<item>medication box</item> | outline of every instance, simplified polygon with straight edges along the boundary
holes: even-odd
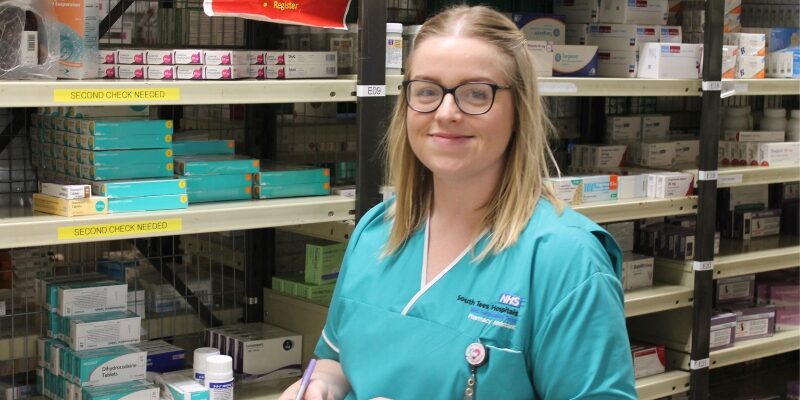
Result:
[[[722,50],[722,78],[732,79],[737,77],[737,71],[736,67],[738,58],[738,47],[735,46],[725,45]]]
[[[116,59],[116,63],[126,65],[138,64],[142,65],[146,63],[145,60],[145,50],[127,49],[121,49],[117,51]]]
[[[203,53],[204,62],[206,66],[237,65],[249,65],[249,53],[245,51],[221,50],[205,50]]]
[[[203,75],[203,79],[210,80],[220,80],[243,79],[249,77],[249,70],[248,66],[232,65],[234,66],[208,66],[204,67]]]
[[[254,173],[259,172],[260,164],[259,160],[241,156],[223,155],[211,155],[207,156],[184,156],[175,158],[175,172],[180,175],[190,176],[193,175],[214,175]]]
[[[632,344],[631,349],[632,359],[633,357],[635,379],[637,379],[653,375],[664,373],[666,366],[666,359],[664,346],[656,346],[641,344]]]
[[[622,285],[624,290],[627,291],[653,286],[654,257],[625,252],[623,255],[622,270]]]
[[[780,234],[781,208],[761,211],[735,211],[733,223],[733,238],[736,239],[748,240],[754,238],[777,235]]]
[[[612,77],[631,78],[636,77],[637,71],[638,55],[638,51],[634,50],[600,50],[598,53],[598,59],[597,76],[604,77]]]
[[[582,164],[583,167],[592,168],[611,168],[623,166],[627,149],[627,145],[587,145],[584,149]]]
[[[91,215],[108,214],[108,202],[106,197],[93,197],[81,199],[73,199],[69,200],[37,193],[33,193],[33,211],[70,217],[75,216]]]
[[[549,186],[559,200],[571,205],[576,205],[581,203],[583,192],[582,194],[583,186],[583,179],[578,177],[562,177],[560,178],[548,178],[545,183]]]
[[[533,41],[544,41],[552,44],[561,45],[565,45],[565,29],[566,31],[565,18],[563,15],[542,14],[530,13],[513,13],[512,20],[523,33],[526,40]]]
[[[300,376],[301,372],[302,336],[277,327],[262,324],[265,328],[247,335],[239,335],[235,336],[236,345],[234,363],[234,373],[241,374],[242,378],[265,380],[279,379]]]
[[[83,135],[100,136],[120,136],[143,135],[162,135],[167,134],[171,135],[173,132],[173,122],[170,120],[135,120],[123,121],[85,120],[80,122],[80,133]]]
[[[647,197],[647,175],[643,174],[639,175],[618,175],[618,200],[628,199],[643,198]]]
[[[568,23],[566,25],[565,44],[570,45],[584,45],[588,44],[589,24],[578,24]]]
[[[175,64],[180,65],[203,65],[203,51],[194,49],[180,49],[174,51],[174,60]]]
[[[165,163],[151,163],[131,164],[126,166],[122,165],[95,166],[89,165],[80,165],[80,177],[85,179],[97,181],[102,180],[127,179],[152,178],[171,177],[173,173],[173,162]]]
[[[164,210],[183,209],[188,208],[188,198],[187,194],[181,194],[179,195],[169,195],[151,196],[137,197],[115,198],[109,198],[109,213],[118,213],[140,211],[155,211]]]
[[[60,48],[65,49],[71,49],[71,51],[62,51],[58,71],[58,78],[79,79],[95,78],[98,67],[99,12],[100,0],[77,0],[73,2],[53,2],[53,9],[60,34]],[[50,40],[59,40],[58,38],[46,38]]]
[[[176,79],[177,73],[177,69],[175,66],[167,65],[152,65],[147,67],[146,75],[147,79],[152,80],[172,80]]]
[[[229,154],[234,154],[235,150],[235,142],[232,140],[205,140],[203,141],[177,141],[173,142],[173,151],[175,156],[196,155]]]
[[[143,135],[115,136],[94,136],[70,134],[75,135],[74,139],[77,141],[76,147],[87,150],[115,150],[138,149],[164,149],[171,148],[171,134],[157,135]]]
[[[178,65],[175,69],[175,79],[182,80],[200,80],[204,79],[204,66],[188,65]]]
[[[263,165],[261,171],[253,174],[253,183],[256,185],[266,186],[295,184],[308,183],[322,183],[330,181],[330,170],[327,168],[319,168],[303,166],[273,164]]]
[[[606,134],[608,140],[617,141],[631,141],[639,139],[641,136],[642,118],[639,116],[606,116]]]
[[[257,199],[283,198],[290,197],[315,196],[330,195],[330,183],[306,183],[304,184],[281,185],[265,186],[254,186],[253,196]]]
[[[641,48],[638,71],[637,76],[641,78],[663,78],[686,79],[696,79],[700,77],[700,67],[702,59],[702,45],[696,44],[684,44],[672,43],[668,44],[658,43],[644,43]]]
[[[659,26],[658,29],[659,34],[659,38],[658,42],[663,43],[683,43],[682,30],[681,26]]]
[[[107,182],[100,181],[92,182],[93,191],[99,195],[111,198],[137,197],[146,196],[173,195],[177,195],[186,194],[186,181],[183,179],[159,179],[153,180],[145,179],[143,180],[113,181]]]
[[[166,373],[183,369],[185,366],[185,350],[179,347],[162,340],[153,340],[130,345],[132,347],[140,350],[146,352],[147,356],[147,371],[162,373]]]
[[[583,177],[583,195],[582,202],[586,203],[604,201],[610,201],[617,200],[618,180],[616,175],[598,175],[596,176],[587,176]]]
[[[665,139],[670,128],[671,117],[668,115],[642,115],[642,139]]]
[[[736,317],[736,314],[730,313],[723,313],[712,316],[710,330],[710,351],[733,347],[735,343]]]
[[[165,66],[173,65],[175,61],[175,52],[172,50],[146,50],[146,63],[153,66],[160,65],[167,65]]]
[[[152,163],[165,164],[173,161],[173,151],[170,149],[142,149],[138,150],[118,150],[102,151],[82,150],[78,151],[79,163],[98,166],[129,165],[139,163]]]
[[[693,139],[691,140],[679,140],[674,142],[675,148],[675,164],[683,164],[694,163],[698,160],[699,154],[699,140]]]
[[[533,59],[534,69],[537,77],[548,77],[552,76],[553,70],[553,46],[547,42],[541,41],[527,41],[527,48]]]
[[[296,79],[319,78],[335,78],[337,75],[337,66],[335,62],[332,64],[321,64],[283,65],[268,65],[263,67],[265,79]],[[255,68],[257,76],[260,68]],[[250,76],[252,77],[253,69],[251,68]]]
[[[718,304],[742,302],[752,303],[754,298],[755,282],[755,275],[744,275],[740,276],[715,280],[715,303]]]
[[[127,284],[110,281],[99,281],[97,282],[82,282],[58,285],[51,287],[57,289],[57,303],[49,306],[55,307],[58,314],[62,316],[71,316],[116,311],[122,311],[126,310],[127,304]]]
[[[736,79],[764,79],[766,72],[766,60],[765,56],[751,56],[739,55],[737,59],[737,68]]]
[[[775,326],[775,305],[766,305],[753,307],[748,306],[731,308],[729,310],[737,315],[735,341],[740,341],[749,340],[766,337],[770,337],[774,334]]]
[[[143,380],[126,383],[96,387],[84,388],[81,393],[82,400],[159,400],[159,388]]]
[[[600,51],[619,50],[629,50],[634,51],[638,50],[637,33],[638,26],[634,24],[607,24],[595,23],[589,25],[589,33],[587,41],[588,45],[598,46]]]
[[[207,202],[237,200],[248,200],[253,198],[253,188],[249,185],[237,187],[222,187],[202,189],[194,189],[192,184],[190,183],[188,187],[188,201],[191,203]]]
[[[336,244],[324,245],[306,244],[305,272],[305,282],[318,285],[335,282],[338,277],[339,271],[344,255],[346,248],[346,244]]]
[[[116,346],[107,348],[75,352],[69,356],[73,361],[74,369],[71,373],[73,382],[84,387],[101,386],[132,381],[145,378],[147,353],[127,346]]]
[[[264,64],[269,65],[279,65],[296,66],[300,65],[304,66],[313,65],[326,66],[337,65],[337,52],[291,51],[268,51],[264,53]]]
[[[631,146],[630,156],[629,159],[636,164],[649,167],[668,167],[673,165],[675,161],[675,142],[661,142],[649,141],[647,142],[641,142]]]
[[[758,145],[758,165],[764,166],[795,165],[800,162],[800,142],[785,142],[781,143],[762,143]]]
[[[553,71],[553,76],[597,76],[598,56],[597,58],[598,46],[553,45],[554,56]]]
[[[761,33],[727,33],[723,35],[724,44],[738,47],[740,56],[766,56],[766,36]]]
[[[71,317],[65,317],[66,323],[69,328],[68,345],[75,350],[85,350],[140,342],[141,317],[131,312],[120,312],[102,313]]]
[[[663,172],[663,173],[648,174],[648,181],[647,198],[681,198],[693,195],[693,176],[687,173],[673,172]]]
[[[212,190],[218,188],[238,188],[252,185],[252,178],[253,174],[247,173],[243,173],[241,174],[209,175],[201,175],[181,177],[186,181],[188,190],[199,191],[204,190]]]
[[[553,5],[554,14],[564,15],[569,23],[586,23],[597,22],[600,11],[600,2],[597,0],[554,0]]]
[[[87,185],[74,185],[43,182],[40,185],[40,192],[45,195],[62,198],[63,199],[78,199],[91,197],[92,192],[91,190],[91,186]]]
[[[164,398],[178,400],[209,400],[209,390],[200,384],[191,377],[179,372],[173,372],[156,376],[155,383],[158,384]]]

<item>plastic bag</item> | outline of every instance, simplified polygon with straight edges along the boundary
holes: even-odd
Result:
[[[15,0],[4,1],[0,0],[0,79],[36,79],[49,80],[57,77],[60,54],[60,38],[52,1],[44,0],[23,1]],[[26,43],[23,43],[27,12],[30,12],[35,19],[38,42],[38,53],[34,57],[39,64],[28,64],[23,62]]]
[[[278,23],[313,26],[317,27],[346,29],[345,20],[349,6],[351,0],[204,0],[203,4],[206,15],[211,16],[230,16]]]

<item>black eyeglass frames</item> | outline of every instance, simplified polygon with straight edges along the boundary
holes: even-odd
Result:
[[[446,94],[453,94],[456,105],[461,112],[471,115],[479,115],[484,114],[491,110],[498,90],[505,89],[510,89],[510,86],[484,82],[467,82],[451,88],[447,88],[435,82],[424,80],[407,80],[402,82],[405,93],[406,104],[413,110],[422,113],[430,113],[436,111],[442,103]]]

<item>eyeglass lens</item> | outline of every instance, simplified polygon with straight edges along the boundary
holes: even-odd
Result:
[[[458,108],[463,112],[469,114],[482,114],[488,112],[492,106],[494,98],[494,88],[489,83],[467,83],[456,87],[454,93],[455,101]],[[406,98],[410,107],[416,111],[421,112],[433,112],[439,107],[443,100],[444,94],[444,88],[436,83],[424,81],[410,81],[407,87]]]

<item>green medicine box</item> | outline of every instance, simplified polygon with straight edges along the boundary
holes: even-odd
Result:
[[[108,201],[109,213],[118,213],[142,211],[153,211],[183,209],[188,208],[188,195],[182,195],[145,196],[141,197],[110,198]]]
[[[247,157],[232,155],[207,155],[205,156],[184,156],[175,158],[176,173],[179,175],[189,176],[194,175],[219,175],[251,173],[259,172],[260,164],[259,160]]]
[[[86,181],[86,183],[92,185],[93,194],[106,197],[113,198],[174,195],[183,195],[187,194],[186,187],[186,181],[182,179],[145,179],[141,180],[109,181]]]
[[[154,135],[107,136],[93,136],[81,134],[74,138],[78,141],[77,145],[69,144],[72,146],[87,150],[114,150],[137,149],[168,149],[172,147],[172,134]]]
[[[254,185],[254,198],[259,199],[283,198],[290,197],[315,196],[330,195],[330,184],[326,182],[324,183],[313,183],[273,186]]]
[[[130,120],[122,121],[80,120],[80,133],[83,135],[98,136],[113,136],[122,137],[144,135],[172,135],[173,131],[173,121],[169,120]]]
[[[263,166],[260,172],[256,173],[254,177],[254,184],[262,186],[280,186],[310,183],[330,183],[330,170],[327,168],[320,168],[304,166],[285,165],[275,164],[269,164]]]
[[[328,245],[306,244],[305,274],[305,282],[318,285],[335,282],[338,276],[346,248],[346,244],[337,243]]]
[[[163,178],[172,177],[173,173],[173,165],[170,161],[169,163],[144,163],[127,165],[103,166],[81,165],[80,170],[80,177],[86,179],[98,181],[106,180],[125,179],[156,178]]]
[[[181,176],[180,178],[186,180],[188,189],[193,191],[208,190],[212,190],[220,188],[237,188],[251,185],[252,181],[252,173],[241,173],[239,174],[213,175]]]
[[[142,149],[140,150],[106,150],[102,151],[84,150],[80,150],[79,162],[83,164],[102,166],[106,166],[121,165],[119,166],[133,165],[139,163],[160,163],[164,164],[173,161],[173,149]]]
[[[223,187],[200,189],[195,189],[192,183],[187,183],[187,191],[190,203],[223,201],[242,200],[252,200],[252,186]]]
[[[235,142],[232,140],[215,140],[193,141],[176,141],[173,144],[173,149],[176,156],[207,155],[232,155],[235,151]]]

